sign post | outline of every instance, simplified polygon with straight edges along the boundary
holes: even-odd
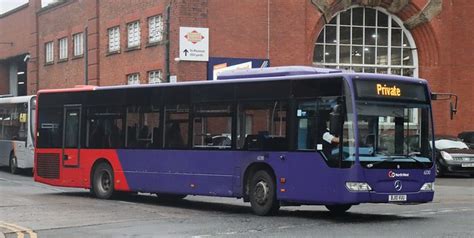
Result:
[[[184,27],[180,27],[180,39],[179,43],[180,57],[179,55],[181,61],[209,61],[209,28]]]

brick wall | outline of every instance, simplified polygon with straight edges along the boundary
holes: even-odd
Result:
[[[148,18],[154,16],[161,15],[164,19],[166,14],[165,10],[168,1],[163,1],[149,0],[145,1],[111,0],[100,1],[100,13],[99,17],[100,21],[100,38],[99,42],[100,46],[100,79],[101,85],[119,85],[127,83],[127,75],[133,73],[139,73],[141,83],[148,83],[148,72],[154,70],[165,70],[165,42],[163,41],[156,44],[149,44],[148,39]],[[127,49],[127,24],[139,20],[141,33],[140,48],[132,50]],[[120,30],[120,52],[116,54],[109,54],[108,49],[108,29],[118,26]]]
[[[39,81],[39,89],[58,88],[73,87],[76,85],[84,84],[84,56],[73,56],[73,35],[79,33],[83,33],[87,24],[86,4],[93,2],[91,1],[70,1],[65,3],[38,13],[38,49],[39,55],[38,59]],[[68,59],[61,61],[59,59],[59,39],[64,38],[65,36],[68,40]],[[45,52],[45,44],[48,42],[54,42],[54,61],[51,65],[46,63]]]
[[[207,62],[198,62],[176,61],[174,59],[179,57],[179,27],[209,27],[208,22],[208,18],[209,14],[208,9],[209,0],[175,0],[171,6],[170,15],[171,15],[170,26],[170,71],[171,75],[178,75],[178,81],[184,81],[201,80],[206,79],[207,73]]]
[[[324,25],[325,21],[317,7],[309,1],[272,0],[268,1],[242,0],[238,1],[224,0],[99,0],[69,0],[48,10],[42,10],[34,14],[40,0],[30,0],[29,6],[7,16],[0,17],[0,41],[16,41],[13,47],[2,45],[0,49],[0,60],[28,52],[33,56],[28,63],[28,90],[34,93],[37,86],[34,82],[39,79],[39,88],[71,87],[84,82],[84,58],[72,59],[72,34],[83,31],[88,26],[89,58],[88,70],[91,84],[104,85],[126,84],[128,73],[139,73],[141,83],[147,83],[148,71],[161,69],[166,76],[166,41],[148,46],[148,16],[162,15],[166,20],[166,8],[170,5],[170,75],[177,75],[179,81],[202,80],[207,78],[207,62],[174,61],[179,57],[179,26],[208,27],[210,31],[210,57],[257,58],[270,58],[272,66],[291,65],[311,65],[312,61],[315,41]],[[474,109],[471,105],[474,101],[470,95],[473,89],[473,81],[470,76],[474,59],[474,43],[471,39],[474,32],[473,23],[474,6],[467,0],[443,2],[442,12],[428,23],[419,26],[411,30],[417,47],[419,62],[419,76],[428,80],[434,91],[455,93],[459,95],[459,112],[454,121],[449,120],[448,102],[434,102],[434,111],[437,134],[455,134],[464,130],[474,130],[470,118],[474,113]],[[141,42],[139,49],[127,50],[127,23],[140,20]],[[120,52],[116,54],[109,54],[107,29],[115,26],[120,26]],[[425,7],[427,0],[413,0],[396,15],[405,21]],[[65,35],[69,40],[69,56],[66,62],[58,62],[58,40]],[[55,41],[55,62],[51,65],[45,65],[44,48],[47,41]],[[381,6],[387,8],[393,1],[383,0]],[[336,11],[341,5],[341,0],[338,5],[331,10]],[[332,4],[336,0],[326,1]],[[34,23],[37,18],[37,29]],[[352,2],[365,2],[362,0]]]
[[[0,44],[0,60],[9,58],[18,55],[23,54],[28,52],[29,43],[30,35],[34,27],[34,19],[35,19],[33,7],[29,6],[29,4],[26,4],[21,7],[11,12],[5,13],[0,16],[0,41],[5,43],[12,42],[12,45],[8,44]]]
[[[35,30],[36,22],[35,12],[37,0],[32,1],[8,12],[4,13],[0,15],[0,42],[7,44],[1,44],[0,45],[0,60],[4,60],[4,62],[0,64],[0,94],[9,93],[9,77],[8,66],[10,58],[25,54],[30,53],[30,47],[35,39],[31,34]]]

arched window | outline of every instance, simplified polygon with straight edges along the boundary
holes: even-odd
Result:
[[[313,64],[322,67],[337,68],[353,70],[357,72],[384,73],[395,74],[409,76],[418,76],[418,62],[416,49],[414,41],[410,33],[403,25],[401,20],[380,8],[372,8],[354,7],[342,12],[338,13],[329,23],[324,26],[317,39],[313,59]]]

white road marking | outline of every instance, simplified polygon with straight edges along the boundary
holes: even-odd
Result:
[[[7,225],[2,222],[0,222],[0,227],[4,228],[13,232],[16,233],[17,237],[18,238],[24,238],[24,235],[20,229],[17,229],[13,227],[11,227]]]
[[[4,224],[17,229],[22,230],[20,231],[28,233],[29,237],[32,238],[37,238],[37,234],[31,229],[27,228],[14,224],[2,222],[0,222],[0,224]]]

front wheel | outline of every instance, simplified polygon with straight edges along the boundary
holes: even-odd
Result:
[[[331,213],[336,214],[338,215],[343,214],[350,209],[352,205],[326,205],[326,207]]]
[[[9,168],[10,166],[10,172],[13,174],[17,174],[19,173],[18,162],[16,156],[12,154],[10,157]]]
[[[252,177],[250,181],[250,185],[249,198],[253,212],[258,215],[263,216],[273,214],[277,212],[279,208],[279,204],[276,195],[276,190],[275,179],[270,175],[268,171],[264,170],[260,170],[255,173]]]
[[[91,192],[98,198],[103,199],[107,199],[111,198],[114,192],[114,173],[113,175],[112,167],[107,163],[102,163],[98,165],[97,165],[93,172],[92,181]]]

